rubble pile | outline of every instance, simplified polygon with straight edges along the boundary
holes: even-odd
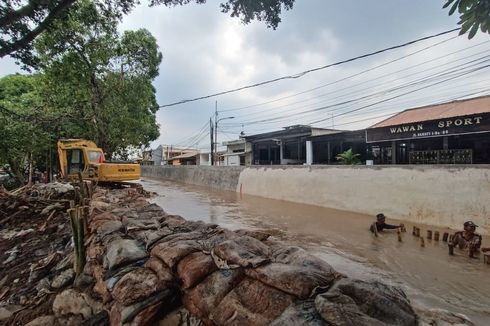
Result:
[[[50,325],[225,325],[434,325],[443,320],[447,324],[472,325],[464,317],[437,311],[415,311],[403,291],[398,288],[377,282],[367,282],[348,278],[336,272],[329,264],[299,248],[274,240],[266,233],[248,230],[231,231],[212,224],[188,221],[179,216],[167,214],[158,206],[147,201],[148,194],[141,188],[118,189],[96,188],[90,203],[90,215],[86,237],[86,263],[82,273],[75,277],[71,267],[70,227],[59,226],[67,224],[67,217],[56,213],[43,229],[49,229],[52,221],[57,221],[57,235],[40,241],[51,249],[40,263],[33,262],[24,263],[22,283],[36,284],[36,291],[29,287],[28,300],[43,306],[27,315],[17,311],[7,320],[9,324]],[[18,245],[44,237],[39,229],[48,220],[40,214],[46,207],[37,206],[30,214],[22,214],[25,220],[2,230],[2,235],[10,231],[21,232],[26,224],[34,228],[36,237],[18,234],[11,239],[23,238]],[[9,302],[29,311],[33,307],[20,302],[19,296],[26,293],[21,286],[10,288],[16,274],[22,274],[20,269],[12,277],[9,270],[5,281],[0,287],[8,286]],[[14,269],[14,265],[8,265],[7,269]]]
[[[56,292],[69,285],[73,282],[74,275],[71,269],[71,250],[70,245],[71,233],[70,226],[66,219],[66,211],[74,194],[74,188],[68,184],[54,183],[52,184],[37,184],[31,187],[24,187],[11,193],[0,188],[0,323],[23,325],[34,316],[51,311],[51,306]]]

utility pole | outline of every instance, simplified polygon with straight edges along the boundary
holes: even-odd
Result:
[[[212,119],[210,116],[210,139],[211,149],[210,154],[211,166],[214,165],[214,149],[213,132],[213,126]]]
[[[215,130],[214,128],[215,136],[214,146],[215,156],[215,165],[218,165],[219,161],[218,156],[217,146],[218,148],[217,135],[218,115],[217,105],[217,101],[215,101]]]

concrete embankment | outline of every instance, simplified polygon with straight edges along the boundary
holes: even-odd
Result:
[[[177,167],[157,166],[144,166],[142,170],[143,176],[211,187],[218,189],[235,191],[252,195],[369,214],[383,212],[391,218],[444,227],[459,229],[465,220],[472,220],[480,226],[479,233],[490,234],[490,165],[469,165],[467,166],[272,166],[237,167],[181,166]]]

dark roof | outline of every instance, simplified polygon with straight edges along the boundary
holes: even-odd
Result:
[[[276,138],[280,139],[293,138],[305,136],[311,136],[313,131],[314,130],[318,130],[328,132],[333,130],[329,129],[317,128],[305,125],[294,125],[292,126],[284,127],[284,129],[282,130],[252,135],[246,136],[244,137],[247,141],[252,142],[267,140],[271,140]]]
[[[490,112],[490,96],[484,96],[470,99],[454,101],[446,103],[426,106],[417,108],[409,109],[401,112],[370,127],[371,128],[375,128],[406,124],[425,121],[442,119]]]

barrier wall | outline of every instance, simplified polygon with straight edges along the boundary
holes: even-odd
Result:
[[[189,166],[173,167],[157,166],[143,167],[143,175],[153,177],[241,192],[247,194],[362,213],[373,215],[381,211],[390,218],[398,219],[444,227],[460,229],[464,221],[471,220],[480,226],[477,231],[483,234],[490,234],[490,165],[456,166],[263,166],[241,167],[207,167]]]

